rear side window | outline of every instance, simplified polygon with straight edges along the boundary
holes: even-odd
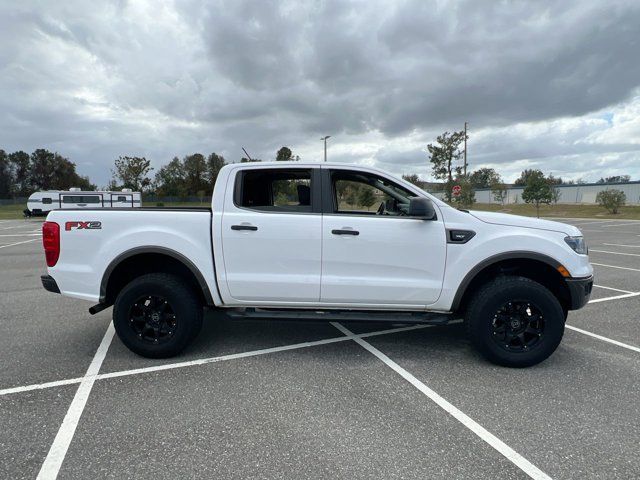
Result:
[[[286,212],[311,212],[311,192],[312,186],[310,169],[281,170],[277,169],[265,169],[263,170],[249,170],[242,172],[240,181],[236,183],[235,201],[238,206],[263,211]]]
[[[43,204],[52,204],[52,199],[50,198],[43,198],[42,201]]]

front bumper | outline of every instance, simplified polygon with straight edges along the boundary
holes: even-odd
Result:
[[[45,290],[55,293],[61,294],[58,286],[54,278],[53,278],[49,275],[42,275],[41,278],[42,284]]]
[[[565,279],[570,295],[570,301],[569,310],[576,310],[581,308],[588,303],[591,293],[593,285],[593,275],[583,278],[569,278]]]

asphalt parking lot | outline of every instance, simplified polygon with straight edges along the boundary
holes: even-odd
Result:
[[[39,278],[45,269],[37,220],[0,220],[0,421],[0,478],[76,478],[497,478],[640,478],[640,349],[640,221],[566,220],[580,227],[587,238],[597,278],[591,303],[580,311],[570,313],[563,343],[552,357],[536,367],[521,370],[501,368],[484,361],[470,347],[459,324],[442,327],[407,326],[387,324],[342,324],[228,320],[211,313],[196,343],[180,358],[161,361],[140,358],[128,351],[112,333],[109,309],[93,317],[86,312],[90,305],[43,291]]]

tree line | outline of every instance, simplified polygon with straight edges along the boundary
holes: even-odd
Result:
[[[154,175],[150,160],[144,157],[130,156],[120,156],[114,162],[111,181],[103,189],[110,190],[119,190],[127,188],[146,193],[154,193],[160,196],[174,196],[178,197],[197,196],[203,197],[211,194],[219,171],[227,162],[223,156],[213,153],[206,156],[198,152],[181,158],[175,157],[167,164],[161,167]],[[89,191],[98,189],[87,176],[81,176],[76,171],[76,164],[58,153],[40,148],[31,153],[20,151],[9,153],[0,148],[0,198],[25,197],[38,190],[67,190],[73,186]],[[276,161],[298,161],[300,156],[294,155],[289,147],[284,146],[276,152]],[[241,157],[240,162],[260,162],[260,159]]]
[[[469,137],[465,131],[445,132],[437,137],[435,143],[428,144],[427,149],[433,177],[441,183],[430,184],[432,190],[443,192],[445,201],[465,208],[475,204],[475,189],[490,187],[494,200],[503,204],[507,198],[507,186],[499,174],[492,168],[481,168],[468,174],[460,163],[465,153],[461,145],[465,145]],[[524,187],[521,195],[522,201],[535,205],[538,215],[541,204],[559,203],[561,193],[557,185],[585,184],[582,179],[565,181],[560,177],[555,177],[551,174],[545,175],[540,169],[524,169],[513,185]],[[595,201],[615,215],[620,207],[625,204],[626,198],[624,192],[614,189],[608,189],[598,193]],[[597,183],[604,184],[629,182],[631,178],[628,174],[601,178]],[[422,182],[417,174],[403,175],[404,179],[424,189],[428,188],[427,182]]]
[[[44,149],[37,149],[30,154],[23,151],[8,153],[0,148],[0,198],[6,198],[18,196],[28,196],[35,191],[42,190],[68,189],[72,187],[78,187],[88,190],[95,190],[96,186],[91,183],[88,177],[76,174],[76,165],[67,158],[57,153]]]
[[[153,168],[150,161],[144,157],[121,156],[115,160],[109,190],[119,190],[123,188],[130,188],[136,191],[154,193],[159,196],[170,196],[182,198],[192,196],[203,198],[212,194],[213,188],[220,170],[228,163],[224,157],[214,152],[206,156],[200,153],[186,155],[182,159],[176,156],[167,164],[163,166],[152,176]],[[276,161],[298,161],[300,156],[294,155],[289,147],[283,146],[276,152]],[[239,162],[261,162],[261,159],[242,157]]]

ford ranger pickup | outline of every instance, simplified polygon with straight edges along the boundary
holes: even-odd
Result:
[[[211,208],[130,208],[53,210],[43,225],[43,241],[48,273],[41,278],[46,290],[95,303],[89,310],[92,314],[113,306],[113,323],[120,340],[135,353],[148,357],[171,357],[181,352],[200,331],[205,308],[222,310],[231,318],[318,320],[442,324],[463,319],[471,344],[490,361],[504,366],[523,367],[538,364],[554,352],[562,339],[567,313],[588,303],[594,278],[583,236],[577,227],[557,222],[498,213],[455,209],[410,183],[372,167],[341,164],[289,162],[255,163],[228,164],[220,171],[214,187]]]

